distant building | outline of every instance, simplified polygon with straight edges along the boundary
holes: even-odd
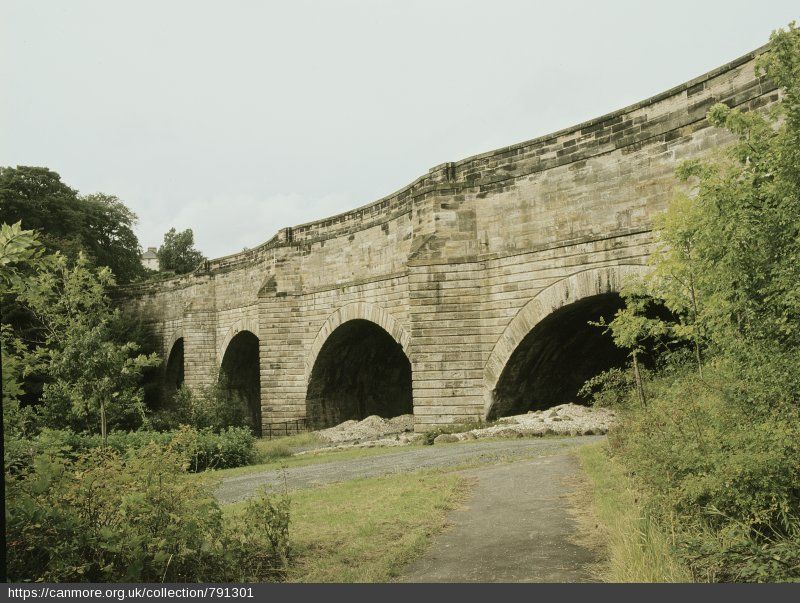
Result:
[[[159,262],[157,254],[157,247],[148,247],[147,251],[143,253],[140,259],[143,266],[146,268],[157,271],[159,270]]]

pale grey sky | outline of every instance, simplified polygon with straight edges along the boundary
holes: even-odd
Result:
[[[617,109],[688,80],[764,44],[772,30],[800,16],[796,0],[702,2],[678,0],[659,3],[636,1],[395,0],[176,1],[3,0],[0,6],[0,165],[44,165],[60,173],[64,181],[84,193],[99,191],[119,195],[139,216],[138,235],[143,246],[159,244],[168,227],[194,228],[198,247],[213,258],[267,241],[280,227],[320,218],[368,203],[409,183],[435,165],[536,137]]]

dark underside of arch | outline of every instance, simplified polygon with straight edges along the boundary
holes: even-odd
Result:
[[[225,352],[221,367],[221,377],[231,396],[231,404],[243,404],[249,416],[249,422],[257,436],[261,434],[260,370],[259,359],[259,340],[254,334],[247,331],[242,331],[231,340]]]
[[[163,384],[164,399],[169,401],[184,381],[184,339],[181,337],[175,341],[169,354],[165,369]]]
[[[618,309],[623,308],[623,301],[617,293],[610,293],[588,297],[556,310],[535,326],[522,341],[509,359],[493,393],[493,404],[488,418],[519,414],[571,402],[579,402],[577,393],[586,380],[609,368],[624,365],[627,356],[625,351],[616,347],[609,334],[603,333],[604,329],[588,324],[602,317],[609,321]]]
[[[332,426],[347,420],[360,420],[373,414],[386,418],[413,413],[411,375],[411,365],[401,346],[383,329],[370,321],[358,319],[346,322],[333,331],[320,350],[310,376],[306,399],[308,424],[315,429]]]

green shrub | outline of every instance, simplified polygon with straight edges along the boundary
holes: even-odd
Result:
[[[170,432],[143,431],[131,432],[112,432],[108,435],[107,447],[124,457],[128,456],[152,444],[165,448],[179,438],[179,443],[175,445],[184,457],[190,471],[196,472],[208,469],[218,469],[242,466],[252,464],[256,457],[255,438],[248,428],[232,427],[216,433],[207,428],[198,430],[185,426]],[[102,438],[98,435],[80,434],[67,430],[45,429],[33,439],[15,438],[6,438],[6,471],[17,473],[26,467],[31,467],[36,455],[63,456],[73,459],[94,449],[102,448]]]
[[[710,125],[728,130],[734,141],[710,161],[690,160],[681,164],[675,174],[686,186],[653,221],[657,238],[648,275],[638,284],[628,283],[622,293],[626,304],[608,325],[615,343],[628,350],[635,370],[641,354],[666,355],[655,345],[660,338],[679,355],[693,351],[692,364],[672,358],[659,359],[665,367],[645,384],[635,371],[639,404],[622,407],[623,426],[610,439],[625,466],[632,472],[658,518],[674,527],[678,549],[698,579],[720,581],[800,581],[800,260],[800,29],[794,23],[772,34],[769,47],[756,61],[756,71],[782,90],[780,100],[768,111],[741,109],[715,103],[706,115]],[[662,316],[649,316],[645,309],[655,300],[670,311]],[[609,381],[606,399],[620,399],[615,384]]]
[[[614,407],[619,408],[627,405],[631,399],[630,395],[634,387],[634,380],[630,369],[612,368],[593,377],[584,383],[578,393],[579,397],[590,402],[593,406],[604,407]]]
[[[166,448],[153,443],[124,456],[110,448],[94,448],[71,459],[57,454],[37,454],[31,468],[15,475],[7,475],[6,489],[7,511],[8,573],[10,581],[82,582],[126,581],[141,582],[260,582],[280,579],[289,557],[288,529],[289,519],[288,500],[271,498],[263,494],[248,504],[242,517],[226,518],[213,496],[213,485],[209,480],[187,479],[185,451],[194,435],[187,430],[177,434]]]
[[[183,452],[189,463],[189,470],[195,472],[207,469],[219,469],[243,466],[252,464],[256,460],[255,438],[249,428],[237,427],[230,427],[219,432],[215,433],[209,429],[196,430],[188,427],[183,427],[174,433],[185,434]]]
[[[623,427],[610,436],[612,448],[645,493],[651,512],[674,527],[680,555],[700,581],[776,581],[797,580],[800,575],[800,413],[796,407],[780,404],[769,413],[755,412],[759,395],[747,395],[757,388],[741,376],[746,372],[734,365],[719,362],[706,366],[703,380],[693,372],[678,377],[661,377],[650,383],[651,395],[646,409],[632,406],[623,412]]]
[[[213,379],[213,384],[199,388],[194,392],[183,386],[177,390],[168,404],[163,408],[151,413],[149,420],[152,427],[159,430],[173,430],[182,425],[187,424],[199,429],[207,429],[218,431],[231,427],[250,427],[255,433],[260,426],[253,424],[247,402],[239,395],[228,387],[225,376],[221,375],[218,379]]]

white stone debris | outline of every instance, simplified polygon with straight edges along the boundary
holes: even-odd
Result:
[[[350,420],[330,428],[324,429],[316,432],[322,442],[337,444],[346,442],[357,443],[386,440],[396,442],[409,439],[398,436],[405,435],[413,435],[413,415],[409,414],[386,419],[373,415],[367,417],[361,421]]]
[[[547,435],[604,435],[616,423],[616,416],[614,410],[588,407],[570,403],[542,410],[532,411],[525,414],[505,417],[497,420],[493,425],[453,434],[441,434],[434,439],[434,444],[438,444],[486,438],[506,438],[535,437]],[[413,415],[409,414],[387,419],[372,415],[361,421],[349,420],[333,427],[317,431],[320,440],[328,445],[312,450],[296,453],[300,455],[346,449],[402,446],[419,442],[424,438],[423,434],[413,432]]]
[[[613,410],[602,408],[594,408],[568,403],[541,411],[532,411],[526,414],[500,418],[494,425],[461,433],[449,434],[446,439],[439,435],[434,441],[435,443],[461,441],[479,438],[512,438],[530,436],[557,435],[604,435],[616,423],[616,416]]]

